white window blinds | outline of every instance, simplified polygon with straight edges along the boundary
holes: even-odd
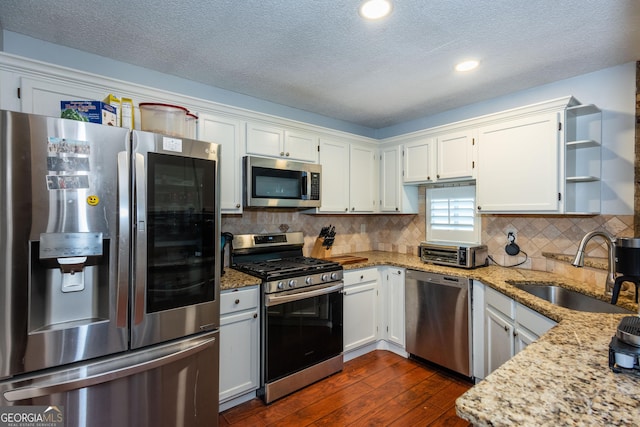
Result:
[[[433,242],[440,241],[463,243],[479,243],[480,237],[480,220],[475,214],[475,185],[458,185],[454,186],[427,188],[426,199],[427,207],[427,241]]]

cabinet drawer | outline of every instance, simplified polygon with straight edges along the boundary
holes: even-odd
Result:
[[[515,316],[515,302],[509,297],[489,287],[486,287],[485,294],[485,303],[493,307],[501,312],[505,315],[510,319],[513,320]]]
[[[259,287],[254,287],[231,290],[222,292],[220,298],[220,311],[221,315],[234,312],[256,308],[259,303]]]
[[[520,304],[517,304],[516,309],[516,318],[518,323],[537,335],[540,336],[556,325],[556,322],[539,313]]]
[[[363,269],[357,270],[345,271],[343,276],[345,286],[373,281],[378,281],[378,272],[377,268],[371,268],[369,269]]]

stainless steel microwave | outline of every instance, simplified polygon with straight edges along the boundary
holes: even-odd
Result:
[[[284,159],[273,159],[248,156],[244,156],[243,161],[243,198],[245,207],[296,207],[305,208],[320,207],[321,165],[317,164],[297,162]]]

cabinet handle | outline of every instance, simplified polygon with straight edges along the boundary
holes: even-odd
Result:
[[[436,175],[437,179],[440,179],[440,175],[438,175],[440,174]]]
[[[236,305],[240,303],[240,300],[238,299],[236,299],[235,302]]]
[[[508,326],[505,325],[504,328],[505,332],[508,332]]]
[[[258,317],[258,313],[254,313],[253,316],[254,319]]]
[[[348,212],[348,208],[345,208],[345,212]]]
[[[289,151],[288,153],[287,151],[286,156],[289,157],[290,155]]]
[[[396,206],[395,211],[399,211],[399,208],[397,207]]]
[[[482,209],[481,206],[478,206],[477,209],[479,211]]]
[[[518,333],[517,335],[517,332],[514,331],[513,336],[516,337],[517,337]]]
[[[350,210],[355,211],[355,207],[351,207],[353,208]]]
[[[427,176],[427,180],[431,180],[430,176]]]
[[[240,204],[236,204],[236,208],[240,208],[242,206]]]
[[[360,277],[360,280],[363,280],[364,278],[364,277],[362,274]]]
[[[280,152],[280,156],[284,156],[284,152]]]

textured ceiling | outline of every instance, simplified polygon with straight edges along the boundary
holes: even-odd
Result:
[[[636,0],[395,0],[393,13],[381,22],[364,22],[357,13],[359,0],[26,0],[0,0],[0,26],[6,30],[296,108],[377,129],[531,87],[640,59],[640,1]],[[476,71],[458,75],[452,70],[455,63],[472,56],[482,62]]]

